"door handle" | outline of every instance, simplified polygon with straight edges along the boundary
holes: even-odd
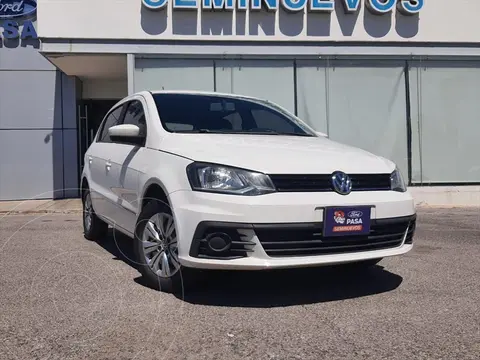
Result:
[[[106,169],[108,172],[111,168],[111,164],[108,160],[105,164]]]

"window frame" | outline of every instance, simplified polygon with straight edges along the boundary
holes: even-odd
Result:
[[[96,137],[94,142],[101,143],[106,143],[117,144],[130,145],[142,147],[146,147],[146,141],[147,137],[148,129],[147,121],[145,121],[145,134],[144,140],[141,144],[132,142],[124,141],[105,141],[101,139],[102,134],[105,129],[107,119],[112,113],[116,111],[120,108],[122,109],[119,117],[119,121],[117,125],[124,125],[126,112],[131,103],[137,101],[141,104],[145,116],[145,120],[147,119],[147,114],[146,107],[143,101],[139,98],[136,97],[125,101],[111,109],[105,116],[100,126]]]
[[[124,116],[126,110],[125,105],[128,102],[124,102],[120,104],[111,109],[105,116],[99,128],[99,130],[95,142],[100,143],[117,143],[113,141],[106,141],[102,140],[102,135],[105,129],[106,123],[109,116],[114,112],[120,108],[122,108],[121,113],[120,111],[119,122],[117,125],[123,124]]]
[[[145,131],[144,129],[145,134],[142,143],[137,143],[126,141],[118,142],[114,142],[121,144],[132,145],[141,147],[145,147],[146,145],[146,141],[148,132],[147,117],[146,108],[143,102],[138,98],[134,98],[124,102],[122,105],[124,108],[122,111],[123,114],[122,119],[122,124],[125,124],[125,119],[128,109],[132,103],[138,102],[141,105],[142,109],[145,119]]]

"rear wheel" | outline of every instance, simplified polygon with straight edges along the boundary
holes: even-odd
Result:
[[[89,189],[84,191],[83,198],[83,221],[84,237],[89,240],[98,241],[102,240],[106,237],[108,230],[108,225],[97,216],[93,208],[90,191]]]
[[[135,243],[134,247],[136,259],[145,281],[149,287],[165,292],[174,292],[181,291],[191,271],[181,266],[178,257],[178,241],[175,221],[169,206],[159,200],[152,200],[145,206],[140,215],[137,222],[135,234]]]

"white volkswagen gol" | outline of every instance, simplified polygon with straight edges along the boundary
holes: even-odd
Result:
[[[414,203],[395,164],[381,157],[330,140],[281,107],[268,101],[250,97],[217,93],[160,91],[137,93],[118,102],[106,116],[92,144],[86,153],[82,182],[85,238],[99,240],[104,236],[109,225],[133,238],[136,261],[145,279],[152,287],[171,292],[180,281],[180,274],[191,268],[248,270],[313,266],[328,264],[354,263],[362,267],[374,265],[384,257],[404,254],[412,249],[416,218]]]

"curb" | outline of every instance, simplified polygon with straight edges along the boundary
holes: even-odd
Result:
[[[30,210],[0,210],[0,215],[24,215],[47,214],[79,214],[84,211],[81,209],[53,210],[44,209],[46,210],[37,210],[34,209]],[[471,210],[478,209],[480,212],[480,206],[476,205],[437,205],[419,204],[416,206],[417,210],[432,210],[436,209],[440,210],[457,209],[467,209]]]
[[[20,215],[39,214],[78,214],[83,212],[84,211],[80,209],[76,210],[72,209],[73,210],[17,210],[5,211],[0,210],[0,215]]]

